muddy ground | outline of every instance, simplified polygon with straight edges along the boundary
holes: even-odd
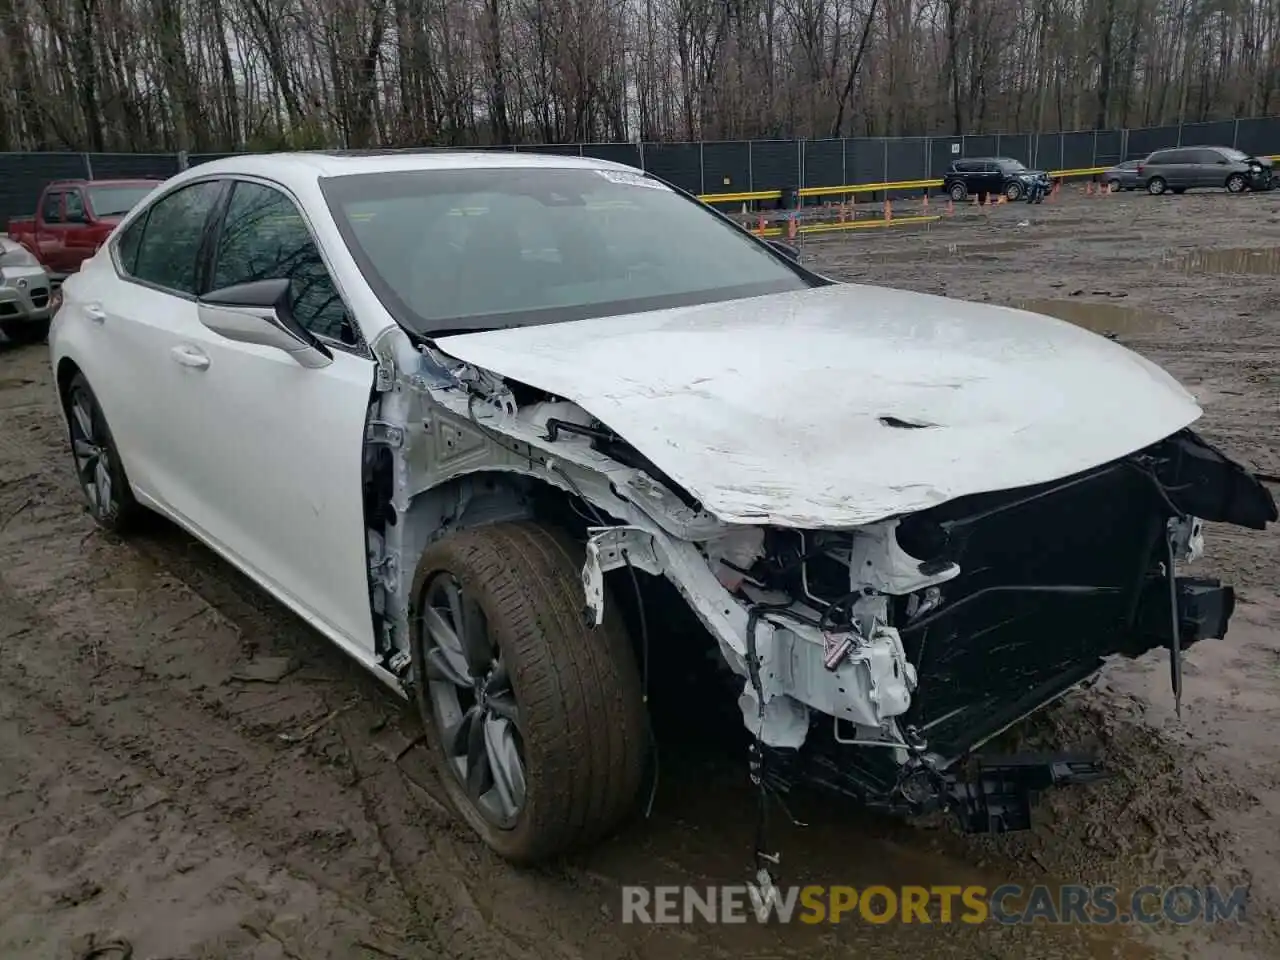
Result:
[[[1248,883],[1252,895],[1245,924],[1170,929],[888,925],[643,927],[619,923],[623,883],[739,883],[749,875],[755,804],[743,763],[691,729],[666,743],[654,812],[590,854],[538,871],[515,871],[488,852],[435,802],[411,715],[323,640],[186,535],[163,523],[127,544],[98,532],[82,509],[55,411],[45,347],[0,347],[0,958],[124,957],[96,946],[128,942],[136,960],[215,958],[571,958],[842,957],[913,958],[1276,957],[1280,935],[1280,534],[1211,529],[1202,572],[1231,578],[1242,596],[1229,637],[1189,651],[1183,718],[1174,717],[1163,658],[1121,663],[1012,736],[1038,745],[1099,748],[1114,778],[1047,797],[1029,834],[972,839],[941,825],[910,826],[809,803],[805,827],[779,827],[784,881],[837,884]],[[927,230],[873,231],[805,243],[803,257],[833,276],[995,302],[1028,304],[1097,327],[1168,367],[1202,398],[1205,435],[1262,472],[1280,470],[1280,196],[1066,196],[1051,205],[966,209]],[[252,679],[282,661],[285,676]]]

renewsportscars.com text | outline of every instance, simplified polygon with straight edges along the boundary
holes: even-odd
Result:
[[[1012,884],[991,888],[980,886],[821,886],[762,887],[746,884],[714,887],[630,886],[622,888],[622,922],[648,924],[777,922],[815,924],[846,922],[928,924],[1121,924],[1180,924],[1238,922],[1243,921],[1248,889],[1239,886],[1225,891],[1213,886],[1141,886],[1128,893],[1113,885],[1027,886]]]

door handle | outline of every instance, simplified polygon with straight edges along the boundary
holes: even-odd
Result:
[[[210,358],[197,348],[183,345],[172,348],[171,353],[172,358],[181,365],[201,370],[206,369],[210,364]]]
[[[85,315],[88,319],[99,324],[104,323],[106,316],[106,311],[98,304],[92,303],[86,305],[84,309]]]

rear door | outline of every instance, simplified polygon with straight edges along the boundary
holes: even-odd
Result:
[[[87,334],[93,342],[80,351],[84,365],[92,364],[95,370],[86,372],[110,423],[131,481],[142,495],[171,512],[184,516],[192,506],[184,499],[192,466],[179,442],[190,428],[169,395],[172,385],[173,352],[183,335],[199,325],[195,300],[208,224],[227,185],[214,179],[187,184],[159,198],[127,226],[108,252],[111,258],[92,261],[93,282],[84,286],[96,299],[76,305],[88,315]]]
[[[1197,168],[1197,152],[1189,149],[1179,149],[1170,152],[1166,163],[1168,171],[1167,180],[1170,186],[1181,189],[1190,188],[1200,185],[1200,174]]]
[[[63,272],[71,272],[79,268],[83,261],[94,253],[98,247],[97,232],[91,228],[89,215],[84,194],[80,188],[66,190],[64,201],[64,217],[67,225],[62,254],[65,266]]]
[[[186,313],[171,354],[161,364],[167,413],[181,426],[165,437],[182,468],[172,498],[190,524],[335,639],[354,642],[366,655],[374,649],[369,602],[362,483],[364,433],[374,380],[374,364],[301,209],[280,184],[236,178],[210,234],[207,290],[267,279],[291,279],[294,316],[332,353],[330,365],[309,369],[278,349],[225,339]]]
[[[41,259],[50,271],[59,274],[67,272],[64,244],[66,229],[64,209],[64,191],[59,189],[51,189],[44,194],[35,226],[35,242]]]

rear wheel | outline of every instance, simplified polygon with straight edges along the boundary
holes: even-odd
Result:
[[[1107,183],[1109,189],[1114,192],[1118,192],[1122,186],[1120,179],[1111,179],[1107,181]]]
[[[64,398],[76,475],[90,513],[100,526],[117,533],[124,533],[134,526],[143,511],[133,496],[122,462],[104,415],[92,390],[82,374],[77,372],[70,381]]]
[[[1167,185],[1166,181],[1160,177],[1153,177],[1147,183],[1147,190],[1150,195],[1161,195],[1166,191]]]
[[[960,182],[955,182],[950,187],[949,194],[953,201],[960,202],[966,199],[967,193],[965,185]]]
[[[546,527],[530,523],[504,523],[460,532],[426,548],[415,573],[412,616],[416,698],[444,788],[461,816],[499,855],[519,863],[535,862],[589,843],[613,830],[634,806],[643,777],[646,746],[644,707],[635,658],[616,607],[606,599],[605,621],[595,629],[584,624],[581,548]]]
[[[1239,193],[1244,192],[1247,187],[1247,180],[1242,174],[1236,173],[1228,177],[1226,184],[1226,189],[1231,193]]]

